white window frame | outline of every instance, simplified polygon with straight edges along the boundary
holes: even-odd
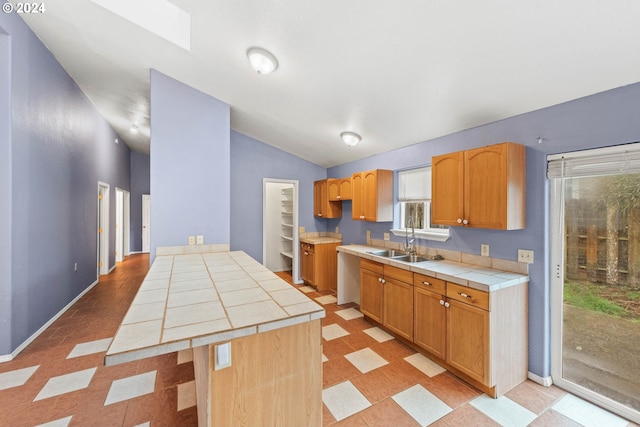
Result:
[[[424,209],[424,228],[415,230],[415,237],[422,239],[444,242],[450,238],[449,229],[447,228],[434,228],[430,227],[431,223],[431,212],[430,187],[429,192],[423,196],[427,198],[423,199],[402,200],[402,190],[399,189],[398,194],[399,200],[398,200],[400,212],[398,224],[401,228],[394,228],[390,230],[394,236],[405,237],[412,232],[410,231],[412,230],[402,227],[405,223],[405,203],[417,203],[421,202],[425,204]],[[428,169],[428,173],[431,174],[431,166],[427,166],[408,170],[414,171],[417,169]],[[398,185],[400,185],[400,179],[398,179]],[[400,170],[399,174],[403,172]]]

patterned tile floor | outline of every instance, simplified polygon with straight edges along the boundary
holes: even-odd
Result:
[[[133,255],[128,258],[76,303],[12,361],[0,364],[0,427],[39,426],[58,427],[71,426],[197,426],[193,365],[190,352],[180,352],[109,367],[103,365],[104,355],[148,268],[149,255]],[[365,320],[354,304],[339,306],[331,292],[318,292],[313,288],[301,285],[300,290],[324,305],[328,315],[323,321],[323,425],[328,426],[527,426],[636,426],[555,387],[544,388],[528,380],[500,399],[492,399],[467,385],[433,362],[399,342],[390,335]]]

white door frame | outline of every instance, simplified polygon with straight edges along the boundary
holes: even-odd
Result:
[[[142,197],[142,250],[143,253],[150,253],[150,208],[151,210],[150,201],[150,194],[143,194]]]
[[[109,274],[109,198],[110,188],[109,184],[98,181],[98,207],[97,236],[97,275]]]
[[[124,237],[123,241],[124,249],[124,256],[128,256],[131,252],[130,239],[130,192],[123,189],[124,201],[124,218],[123,231]]]
[[[304,283],[300,277],[299,264],[299,255],[300,251],[298,219],[299,211],[299,195],[298,188],[300,183],[296,180],[292,180],[268,178],[263,178],[263,265],[265,261],[266,246],[265,237],[265,225],[267,221],[264,214],[266,202],[265,199],[267,183],[284,183],[293,185],[293,239],[292,248],[293,252],[292,267],[292,281],[297,284]]]

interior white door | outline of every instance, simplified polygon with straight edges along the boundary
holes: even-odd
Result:
[[[98,184],[98,225],[97,229],[98,243],[97,254],[98,252],[97,265],[98,275],[108,274],[109,270],[109,193],[110,185],[100,182]]]
[[[150,195],[144,193],[142,196],[142,252],[146,253],[150,253]]]
[[[115,231],[116,237],[115,258],[116,262],[122,262],[124,258],[124,230],[123,226],[124,218],[124,195],[121,189],[116,188],[116,212]]]
[[[123,236],[124,256],[128,256],[131,252],[130,241],[130,191],[123,191],[124,199],[124,211],[123,232]]]

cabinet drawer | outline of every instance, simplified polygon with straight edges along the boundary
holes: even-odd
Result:
[[[384,268],[384,274],[385,278],[393,278],[399,281],[403,282],[407,284],[413,284],[413,274],[411,271],[387,265]]]
[[[377,273],[381,275],[383,274],[383,264],[363,258],[360,258],[360,267]]]
[[[415,272],[413,280],[414,286],[420,287],[420,288],[444,295],[445,293],[446,285],[444,280],[439,279],[429,276],[423,275]]]
[[[452,299],[454,299],[467,304],[472,305],[485,310],[489,310],[489,294],[490,293],[451,283],[447,283],[446,296]]]
[[[301,243],[301,248],[303,251],[314,252],[315,252],[315,245],[307,243]]]

